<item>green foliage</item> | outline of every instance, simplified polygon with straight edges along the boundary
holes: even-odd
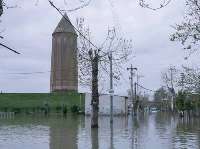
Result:
[[[192,102],[190,100],[186,100],[184,104],[185,108],[185,110],[192,110],[193,106],[192,107]]]
[[[4,107],[2,108],[4,112],[7,112],[8,111],[8,107]]]
[[[179,91],[177,96],[176,97],[176,106],[178,110],[183,111],[185,110],[185,106],[186,94],[187,96],[186,92],[183,92]]]
[[[17,113],[15,114],[21,113],[21,109],[19,108],[13,108],[12,107],[11,112]]]
[[[78,105],[81,107],[84,107],[84,95],[82,94],[71,92],[66,92],[64,93],[6,93],[0,94],[0,111],[6,111],[4,112],[14,111],[19,112],[19,110],[24,113],[28,111],[35,113],[36,112],[43,112],[45,103],[49,103],[48,104],[49,109],[51,109],[51,112],[63,112],[62,109],[63,108],[62,105],[65,105],[70,107],[74,105]],[[79,105],[80,103],[83,105]],[[82,100],[81,102],[79,101]]]
[[[178,92],[178,94],[176,98],[176,105],[177,109],[181,111],[188,110],[193,110],[197,107],[195,106],[200,107],[199,104],[200,106],[200,101],[198,97],[193,97],[195,96],[188,93],[184,92],[179,91],[181,92]]]
[[[62,109],[63,108],[59,105],[57,106],[56,107],[56,112],[59,113]]]
[[[67,106],[65,104],[62,109],[62,111],[64,115],[67,114],[68,110]]]
[[[154,101],[160,101],[168,97],[166,96],[168,95],[166,90],[162,87],[158,89],[154,94]]]
[[[198,108],[200,108],[200,100],[199,98],[197,104]]]
[[[73,105],[71,108],[71,112],[73,113],[77,113],[75,114],[79,113],[80,109],[80,107],[76,105]]]

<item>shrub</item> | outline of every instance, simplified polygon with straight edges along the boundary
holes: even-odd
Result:
[[[79,113],[80,109],[80,107],[76,105],[73,105],[71,108],[71,112],[73,113],[77,113],[75,114]]]
[[[17,114],[21,113],[21,109],[19,108],[13,108],[12,107],[11,112],[15,112],[13,113]]]
[[[180,92],[182,91],[178,92],[178,94],[176,98],[176,106],[178,110],[183,111],[185,110],[185,106],[186,94],[185,92]]]
[[[67,114],[68,111],[67,106],[63,106],[63,110],[62,111],[64,115]]]
[[[3,110],[4,112],[8,112],[8,108],[6,107],[4,107]]]
[[[59,113],[61,111],[62,107],[60,106],[56,106],[56,112]]]

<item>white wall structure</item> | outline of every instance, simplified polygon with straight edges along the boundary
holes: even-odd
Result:
[[[114,116],[118,115],[118,116],[122,115],[122,116],[127,114],[128,112],[128,99],[126,97],[120,96],[115,96],[114,94],[113,99],[113,114]],[[110,95],[103,94],[99,96],[99,115],[110,115]],[[91,115],[92,108],[91,107],[91,95],[90,93],[86,93],[85,96],[85,114],[87,115]]]

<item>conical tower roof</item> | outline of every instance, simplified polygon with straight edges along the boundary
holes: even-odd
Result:
[[[77,35],[75,30],[74,29],[74,28],[71,23],[66,13],[64,15],[57,26],[53,33],[53,34],[56,33],[72,33]]]

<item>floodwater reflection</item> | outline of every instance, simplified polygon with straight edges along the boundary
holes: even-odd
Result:
[[[12,119],[0,119],[0,149],[65,149],[134,149],[153,149],[157,148],[168,149],[178,149],[182,148],[193,149],[200,149],[200,121],[198,118],[190,119],[180,119],[167,113],[158,113],[150,115],[140,115],[137,117],[114,117],[113,124],[110,124],[110,117],[99,117],[99,129],[90,129],[90,117],[70,115],[64,118],[56,116],[44,117],[33,117],[35,116],[30,117],[18,116]]]

